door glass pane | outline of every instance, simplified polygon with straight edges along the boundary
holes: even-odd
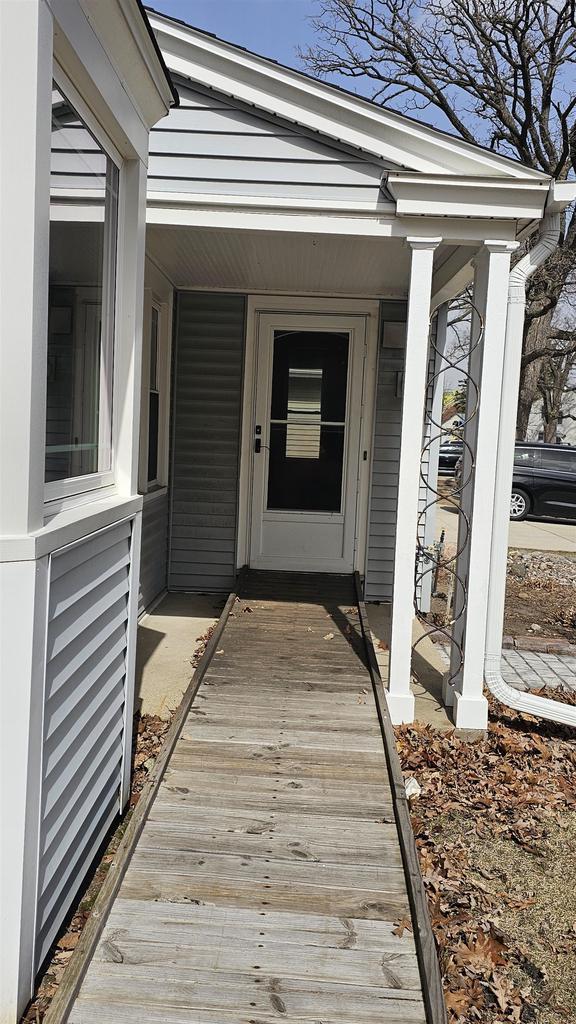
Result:
[[[267,509],[278,510],[341,512],[349,338],[347,333],[302,331],[283,332],[276,331],[274,338]]]

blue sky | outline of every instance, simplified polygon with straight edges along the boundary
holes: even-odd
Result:
[[[169,15],[179,18],[199,28],[212,32],[226,40],[246,47],[265,56],[271,57],[287,65],[299,67],[295,49],[313,40],[313,31],[308,19],[313,15],[316,7],[314,0],[150,0],[150,6]]]
[[[153,8],[201,29],[211,32],[225,40],[245,47],[255,52],[301,70],[306,70],[297,55],[297,49],[313,42],[316,35],[310,20],[318,11],[317,0],[143,0]],[[332,81],[360,94],[371,95],[370,83],[358,79],[352,80],[334,76]],[[431,107],[417,118],[445,129],[448,127],[442,115]]]

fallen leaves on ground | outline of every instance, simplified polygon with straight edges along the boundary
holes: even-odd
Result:
[[[397,728],[397,744],[406,780],[414,777],[422,788],[421,796],[411,802],[411,814],[434,934],[437,942],[450,1024],[540,1021],[540,1012],[546,1007],[547,1020],[576,1021],[576,1004],[566,1009],[551,990],[545,968],[538,965],[534,949],[524,949],[501,924],[512,916],[534,912],[535,891],[521,892],[496,861],[486,869],[476,851],[504,844],[505,848],[519,847],[537,871],[545,870],[548,836],[576,811],[576,749],[572,730],[503,708],[490,698],[490,724],[485,738],[472,742],[419,724]],[[563,942],[555,937],[554,954],[566,958],[565,970],[575,973],[576,933],[567,928]],[[573,694],[566,699],[576,704]]]

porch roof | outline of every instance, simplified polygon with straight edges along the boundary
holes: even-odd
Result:
[[[284,117],[336,141],[352,146],[404,169],[430,174],[517,179],[548,184],[549,176],[517,161],[495,153],[479,145],[472,145],[442,130],[418,121],[330,83],[324,82],[224,40],[179,20],[147,7],[148,14],[167,65],[172,72],[276,116]]]

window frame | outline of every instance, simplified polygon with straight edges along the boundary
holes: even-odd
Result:
[[[118,197],[104,237],[105,259],[103,268],[102,291],[107,298],[102,308],[102,321],[107,327],[101,331],[99,410],[99,460],[102,452],[102,438],[106,438],[105,447],[109,455],[109,465],[95,472],[51,481],[44,481],[44,500],[45,518],[50,518],[57,513],[114,492],[116,479],[117,419],[115,397],[118,392],[118,376],[117,359],[121,285],[120,278],[121,250],[121,227],[124,217],[124,189],[125,160],[68,76],[54,58],[52,78],[54,85],[74,109],[116,170],[115,181]],[[101,416],[104,405],[105,422]],[[102,373],[103,364],[107,372]],[[82,196],[87,198],[83,189]]]
[[[139,474],[139,492],[145,495],[154,494],[166,489],[168,483],[171,383],[172,311],[173,294],[170,290],[170,297],[158,288],[146,284],[144,298],[143,352],[142,367]],[[148,480],[148,462],[150,431],[149,405],[150,401],[151,335],[153,310],[157,311],[158,321],[156,377],[158,389],[158,438],[157,473],[155,480]]]
[[[148,339],[149,347],[148,351],[147,396],[146,456],[145,460],[147,493],[162,486],[162,450],[161,446],[162,438],[162,413],[163,383],[162,374],[163,364],[161,343],[163,320],[161,303],[152,298],[150,310]],[[156,446],[156,474],[154,478],[149,478],[150,440],[150,398],[153,393],[158,395],[157,433]],[[156,313],[155,351],[155,376],[154,387],[152,380],[152,350],[154,315]]]

